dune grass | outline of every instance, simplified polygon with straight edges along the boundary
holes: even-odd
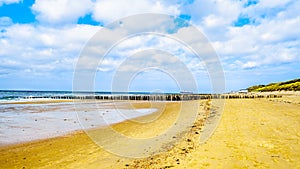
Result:
[[[295,80],[284,81],[286,82],[271,83],[267,85],[258,85],[249,87],[248,90],[250,92],[260,92],[277,91],[300,91],[300,79],[293,79]]]

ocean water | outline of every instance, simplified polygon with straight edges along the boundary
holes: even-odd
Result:
[[[87,102],[83,101],[79,103],[70,102],[56,103],[30,104],[25,104],[27,100],[32,102],[32,100],[24,99],[29,96],[40,97],[46,99],[50,96],[58,96],[73,95],[73,92],[41,91],[0,91],[0,145],[5,145],[54,137],[64,135],[76,131],[105,126],[131,119],[153,113],[158,110],[154,108],[148,108],[134,109],[123,106],[124,102],[100,102],[96,104],[93,102]],[[22,100],[21,104],[10,104],[20,100]],[[110,93],[97,93],[100,94],[112,94]],[[84,93],[87,94],[95,94],[93,93]],[[119,107],[115,105],[119,103]]]
[[[13,101],[25,99],[27,97],[36,97],[47,98],[53,96],[65,96],[72,95],[72,92],[70,91],[30,91],[12,90],[0,90],[0,101]]]
[[[140,94],[151,94],[148,92],[82,92],[62,91],[32,91],[12,90],[0,90],[0,102],[9,101],[14,101],[25,100],[28,98],[47,99],[51,99],[51,97],[58,96],[75,96],[82,95],[87,96],[92,95],[90,96],[101,95],[110,95],[125,94],[129,95]]]

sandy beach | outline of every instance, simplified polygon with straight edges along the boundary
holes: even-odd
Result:
[[[199,111],[199,115],[193,126],[185,130],[184,137],[175,138],[175,147],[167,147],[159,153],[146,158],[126,158],[112,154],[106,151],[93,142],[87,134],[81,131],[63,136],[44,140],[7,146],[0,148],[0,168],[300,168],[300,105],[298,102],[298,97],[284,97],[280,100],[274,101],[274,99],[234,99],[226,100],[224,110],[220,124],[210,139],[205,144],[199,144],[199,136],[203,130],[204,121],[208,116],[208,109],[210,106],[207,101],[201,101],[201,105]],[[149,119],[157,119],[147,125],[138,124],[133,121],[127,121],[113,125],[112,128],[121,133],[130,137],[145,138],[152,137],[168,129],[168,126],[174,124],[180,108],[180,103],[167,103],[165,108],[162,114],[153,114],[135,119],[141,121]],[[149,108],[149,104],[139,104],[135,106]],[[293,100],[288,103],[284,100]],[[104,135],[109,133],[101,133]]]

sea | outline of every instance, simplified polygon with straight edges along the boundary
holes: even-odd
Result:
[[[153,113],[158,110],[155,108],[143,108],[135,109],[122,106],[126,102],[113,102],[111,101],[96,102],[83,101],[78,103],[70,100],[70,102],[39,102],[38,104],[32,101],[33,99],[40,100],[47,100],[54,96],[94,95],[104,95],[119,94],[121,93],[101,92],[77,92],[75,93],[71,91],[30,91],[0,90],[0,146],[8,145],[55,137],[65,135],[77,131],[87,130],[93,128],[106,126]],[[136,94],[135,92],[126,94]]]
[[[0,90],[0,102],[9,101],[18,101],[23,100],[23,101],[29,98],[32,99],[32,98],[43,99],[51,99],[51,97],[60,96],[74,96],[83,95],[87,96],[92,95],[90,96],[104,95],[108,95],[127,94],[131,95],[138,94],[150,94],[150,92],[96,92],[83,92],[63,91],[40,91],[20,90]]]

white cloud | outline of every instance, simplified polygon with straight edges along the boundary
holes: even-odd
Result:
[[[37,14],[36,18],[41,22],[44,23],[57,24],[72,23],[76,23],[77,19],[89,13],[92,7],[92,3],[91,0],[36,0],[32,7],[32,10]]]
[[[225,24],[229,24],[237,18],[241,11],[243,3],[239,1],[229,0],[196,0],[191,4],[181,7],[183,13],[191,15],[191,18],[194,24],[199,25],[200,22],[204,22],[201,25],[206,27],[216,26],[221,27],[225,25]]]
[[[247,68],[245,69],[249,68],[253,68],[257,66],[258,66],[257,62],[251,61],[249,61],[245,63],[240,64],[242,65],[242,68]]]
[[[223,18],[217,16],[213,14],[210,14],[212,15],[208,15],[207,17],[204,17],[203,21],[203,25],[208,28],[212,28],[217,27],[220,25],[225,25],[226,23],[226,21],[222,19]]]
[[[229,0],[223,2],[215,1],[214,8],[210,8],[211,13],[200,16],[201,24],[197,25],[204,31],[210,40],[223,62],[225,69],[245,69],[258,67],[261,66],[270,66],[285,63],[299,62],[300,60],[299,50],[300,44],[300,31],[296,28],[300,27],[300,18],[297,13],[300,9],[300,1],[291,1],[287,0],[283,1],[259,1],[257,4],[246,7],[242,5],[246,2],[232,2]],[[249,17],[257,23],[255,24],[245,25],[242,27],[237,27],[233,24],[241,14]],[[228,9],[223,5],[229,2],[233,4],[232,9]],[[203,2],[199,0],[194,2],[196,3]],[[229,14],[225,14],[227,10]]]
[[[298,15],[298,11],[300,10],[300,2],[299,0],[295,1],[291,0],[276,1],[268,0],[261,0],[263,1],[259,1],[256,5],[254,5],[244,8],[241,12],[244,16],[248,16],[250,18],[258,24],[267,20],[267,21],[272,20],[279,20],[293,18]]]
[[[278,1],[270,0],[260,0],[259,2],[259,6],[266,8],[271,8],[282,7],[293,1],[294,0],[282,0]]]
[[[241,28],[230,28],[227,34],[228,39],[221,41],[216,41],[212,43],[219,55],[224,61],[224,65],[231,64],[233,60],[238,60],[242,62],[235,62],[242,67],[240,68],[252,68],[260,66],[270,66],[276,64],[295,62],[299,62],[300,60],[299,49],[300,45],[299,38],[299,33],[297,34],[297,30],[293,28],[300,26],[300,19],[297,23],[286,20],[273,25],[271,21],[264,24],[257,26],[245,26]],[[239,67],[234,67],[235,69]]]
[[[0,17],[0,26],[8,26],[13,24],[13,22],[11,18],[7,17]]]
[[[136,14],[143,13],[161,13],[175,15],[179,13],[178,7],[175,3],[175,5],[170,5],[166,6],[165,4],[160,1],[156,0],[133,0],[129,2],[130,1],[118,0],[97,0],[94,7],[93,12],[93,18],[98,21],[105,22],[112,22],[117,19]]]
[[[121,42],[116,46],[106,55],[104,60],[100,64],[98,68],[99,71],[106,72],[118,70],[121,64],[129,58],[141,52],[144,52],[142,58],[141,56],[139,61],[137,58],[134,62],[129,65],[122,67],[122,71],[129,70],[134,71],[137,64],[138,65],[146,64],[144,63],[149,61],[149,65],[154,64],[159,67],[174,67],[179,73],[178,67],[174,66],[174,61],[180,61],[193,73],[198,75],[205,76],[207,72],[205,70],[204,65],[201,59],[195,56],[189,48],[174,39],[166,37],[162,37],[154,34],[149,34],[145,35],[141,35],[132,37]],[[168,53],[174,57],[163,57],[159,56],[154,53],[153,49],[164,51]],[[181,31],[178,31],[179,34],[183,36],[185,34]],[[190,40],[193,41],[194,37],[190,37]],[[97,61],[92,63],[97,63]]]
[[[22,1],[23,0],[0,0],[0,6],[4,5],[2,4],[7,4],[18,3]]]
[[[243,2],[239,1],[231,0],[195,0],[192,4],[184,5],[180,8],[182,13],[186,14],[191,16],[191,23],[195,25],[203,31],[211,40],[215,40],[226,39],[225,35],[228,28],[236,21],[243,9]]]
[[[8,71],[8,73],[12,73],[23,74],[27,72],[34,72],[39,75],[51,74],[51,72],[63,72],[68,71],[73,72],[74,66],[82,48],[85,44],[101,27],[86,25],[76,25],[58,28],[51,28],[42,26],[24,25],[18,25],[16,24],[5,28],[5,31],[0,40],[0,67]]]

